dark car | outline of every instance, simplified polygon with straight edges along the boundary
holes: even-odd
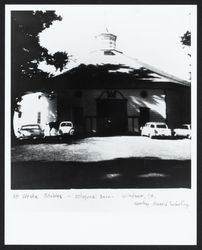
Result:
[[[31,139],[44,138],[44,132],[40,126],[41,125],[35,124],[28,124],[30,125],[25,125],[21,126],[21,127],[18,131],[18,139],[22,140],[25,139]]]

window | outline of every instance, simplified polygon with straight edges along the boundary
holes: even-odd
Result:
[[[148,92],[144,90],[143,89],[140,93],[140,96],[143,98],[147,98],[148,96]]]
[[[182,125],[181,128],[184,129],[188,129],[188,126],[186,125]]]
[[[61,124],[61,127],[70,126],[71,128],[72,124],[71,122],[65,122]]]
[[[157,128],[166,128],[168,127],[164,124],[159,124],[161,125],[157,125]]]
[[[37,123],[40,124],[41,122],[41,112],[38,112],[37,115]]]
[[[24,125],[26,126],[22,126],[21,129],[22,130],[30,130],[35,129],[39,129],[41,128],[37,125]]]

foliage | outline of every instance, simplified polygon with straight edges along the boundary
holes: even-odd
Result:
[[[186,31],[186,33],[182,36],[181,37],[181,43],[186,46],[191,46],[191,32],[190,31]]]
[[[46,60],[47,64],[54,65],[57,70],[60,69],[58,70],[62,71],[66,64],[68,60],[67,54],[64,52],[57,52],[52,55],[54,56],[50,55],[52,56],[48,55],[46,58]]]
[[[54,21],[61,21],[63,17],[56,15],[54,11],[44,11],[46,12],[38,11],[12,11],[11,14],[11,109],[12,113],[15,111],[20,113],[20,104],[21,98],[24,93],[28,91],[37,91],[41,89],[47,90],[49,88],[47,79],[52,76],[50,73],[44,72],[38,68],[39,63],[44,61],[51,65],[54,65],[56,69],[62,70],[68,61],[68,55],[64,52],[57,52],[52,55],[48,52],[48,50],[40,45],[40,40],[39,36],[41,32],[48,28],[52,25]],[[12,132],[12,139],[14,138],[14,134]],[[13,127],[13,123],[11,122],[11,123]]]
[[[61,16],[57,16],[54,11],[48,11],[44,12],[40,11],[12,11],[11,18],[11,33],[12,67],[12,79],[15,85],[20,79],[38,79],[47,78],[51,76],[49,73],[44,72],[38,68],[39,63],[43,61],[47,61],[47,64],[54,65],[56,69],[62,70],[68,61],[68,55],[64,52],[57,52],[53,55],[49,54],[47,49],[40,45],[39,35],[42,31],[51,26],[54,21],[60,21],[62,20]]]

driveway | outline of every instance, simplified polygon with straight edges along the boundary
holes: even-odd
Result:
[[[187,139],[172,140],[164,139],[151,139],[146,137],[134,136],[116,136],[112,137],[94,137],[75,140],[59,141],[55,141],[55,143],[26,144],[18,145],[12,148],[12,162],[21,161],[70,161],[89,162],[109,160],[120,158],[126,158],[130,157],[141,158],[155,158],[162,159],[183,160],[187,160],[191,159],[191,140]]]
[[[34,142],[24,142],[12,147],[11,184],[11,189],[66,189],[77,188],[81,189],[90,188],[191,188],[191,141],[187,139],[179,140],[167,140],[151,139],[144,137],[122,136],[114,137],[93,137],[84,139],[62,140]]]

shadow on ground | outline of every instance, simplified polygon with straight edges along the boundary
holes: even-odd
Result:
[[[80,143],[81,138],[82,139],[90,138],[93,136],[83,136],[77,135],[79,136],[66,136],[60,137],[62,136],[48,137],[47,137],[44,138],[32,140],[34,139],[18,140],[16,139],[12,141],[12,146],[20,145],[37,144],[59,144],[64,143],[71,144],[75,144]],[[151,140],[155,139],[162,140],[179,140],[186,139],[185,137],[175,136],[153,136]],[[127,136],[135,137],[137,137],[133,135],[129,135]],[[95,136],[93,137],[101,137],[99,136],[93,135]],[[106,137],[112,137],[110,136],[103,136]]]
[[[13,162],[11,165],[11,189],[67,189],[112,188],[191,188],[191,161],[189,160],[184,161],[174,160],[163,160],[156,158],[121,158],[112,160],[96,162],[44,162],[40,161],[18,162]]]

